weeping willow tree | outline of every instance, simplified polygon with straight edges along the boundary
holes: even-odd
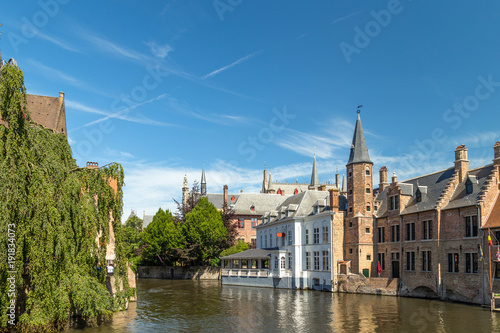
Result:
[[[32,122],[26,106],[26,94],[22,72],[17,66],[7,64],[2,68],[0,80],[0,113],[7,126],[0,125],[0,331],[10,329],[13,322],[10,307],[15,303],[15,327],[21,331],[48,331],[63,328],[76,316],[92,323],[107,316],[124,305],[127,297],[133,293],[127,286],[125,259],[121,242],[121,225],[123,170],[119,164],[112,164],[106,168],[94,169],[78,168],[65,135],[57,134]],[[114,218],[117,257],[115,261],[115,275],[126,287],[115,297],[111,297],[106,287],[106,247],[95,239],[100,231],[102,243],[108,244],[110,232],[109,227],[110,216]],[[109,179],[115,179],[118,185],[116,193],[109,185]],[[13,298],[12,287],[16,286]]]

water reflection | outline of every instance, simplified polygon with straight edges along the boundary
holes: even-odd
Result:
[[[232,286],[220,286],[217,281],[139,280],[138,285],[138,303],[131,303],[129,310],[114,315],[113,321],[97,328],[83,330],[85,333],[104,332],[468,332],[493,332],[499,322],[500,313],[490,313],[489,309],[467,305],[398,297],[345,294],[335,294],[324,292],[298,291]],[[82,330],[69,330],[70,333],[82,332]]]

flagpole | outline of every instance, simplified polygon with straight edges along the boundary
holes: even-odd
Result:
[[[489,244],[488,248],[489,256],[489,276],[490,290],[491,295],[492,293],[492,282],[491,267],[492,263],[491,258],[491,243],[490,230],[488,227],[488,238]]]

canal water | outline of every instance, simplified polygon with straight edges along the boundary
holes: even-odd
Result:
[[[468,305],[420,299],[384,296],[330,293],[314,291],[303,291],[233,286],[222,286],[216,281],[166,280],[139,279],[137,286],[138,302],[132,303],[128,310],[115,314],[112,321],[95,328],[80,330],[74,329],[67,331],[73,333],[146,332],[339,332],[500,332],[500,313],[491,313],[488,308]]]

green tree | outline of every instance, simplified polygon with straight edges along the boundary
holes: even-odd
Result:
[[[210,203],[206,197],[201,197],[197,205],[190,212],[186,214],[186,219],[182,226],[186,241],[192,248],[189,252],[192,259],[192,264],[201,265],[209,265],[210,259],[217,258],[223,249],[227,239],[227,230],[224,225],[221,214],[212,203]]]
[[[10,282],[14,276],[17,304],[16,328],[21,331],[47,331],[62,328],[74,314],[92,322],[98,317],[106,316],[123,304],[127,296],[123,293],[111,298],[105,283],[105,272],[96,268],[105,261],[106,247],[96,243],[97,232],[102,232],[103,242],[109,243],[110,232],[109,228],[110,212],[114,219],[113,226],[116,230],[121,222],[123,170],[117,163],[98,169],[78,168],[71,154],[71,149],[65,135],[56,133],[32,122],[27,109],[23,73],[17,66],[9,64],[2,67],[0,79],[0,113],[8,126],[0,125],[0,331],[8,325],[7,307],[10,303]],[[127,286],[125,260],[119,231],[116,238],[115,276]],[[111,176],[117,181],[117,194],[113,191],[108,181]],[[6,250],[10,248],[15,249],[9,257]]]
[[[244,251],[249,249],[249,247],[248,243],[247,243],[242,240],[238,240],[236,244],[233,246],[225,250],[220,253],[220,257],[222,257],[237,253]]]
[[[142,234],[142,241],[144,245],[142,252],[142,261],[144,264],[155,265],[175,265],[179,258],[179,251],[185,247],[185,240],[182,231],[175,223],[175,219],[169,210],[164,211],[160,208],[153,218],[152,222],[147,227]]]
[[[129,259],[132,264],[132,268],[136,271],[136,266],[140,263],[142,247],[141,246],[141,237],[143,220],[133,213],[127,220],[124,225],[120,225],[123,239],[124,254]]]

